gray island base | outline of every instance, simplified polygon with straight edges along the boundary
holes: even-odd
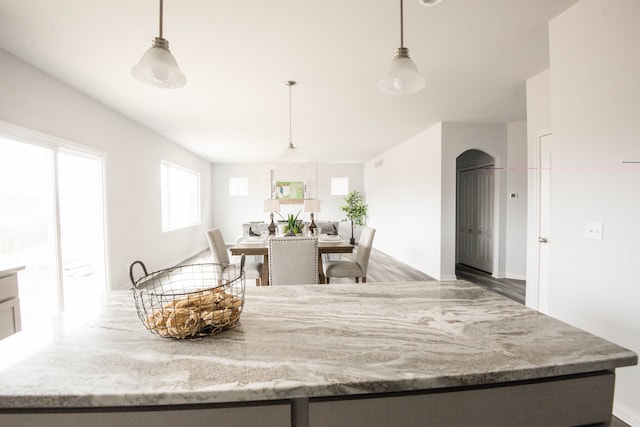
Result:
[[[608,425],[611,415],[616,368],[637,364],[636,353],[466,282],[430,282],[272,287],[248,287],[240,326],[216,336],[183,340],[163,339],[147,331],[138,318],[130,291],[111,291],[99,307],[79,316],[64,314],[53,334],[21,332],[0,342],[0,426],[64,426],[68,425],[109,426],[411,426],[526,425],[531,426]]]

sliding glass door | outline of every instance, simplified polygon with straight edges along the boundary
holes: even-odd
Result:
[[[102,157],[54,145],[36,145],[0,138],[0,265],[9,266],[25,265],[25,270],[19,273],[19,287],[23,330],[47,326],[52,316],[60,311],[73,309],[105,291],[106,283],[105,276]]]
[[[103,292],[105,287],[103,221],[102,167],[100,158],[68,151],[59,151],[57,157],[59,216],[62,275],[62,296],[63,307],[75,307],[92,297]]]

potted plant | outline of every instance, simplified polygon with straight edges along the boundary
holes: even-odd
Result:
[[[298,220],[298,218],[300,211],[294,216],[293,214],[288,214],[286,219],[287,223],[284,228],[285,234],[287,236],[294,236],[302,232],[303,224],[302,220]]]
[[[345,198],[346,205],[341,206],[341,208],[346,214],[346,218],[343,220],[349,220],[351,223],[351,234],[350,243],[355,246],[354,229],[354,225],[360,226],[364,224],[368,206],[365,204],[361,194],[356,190],[352,190]]]

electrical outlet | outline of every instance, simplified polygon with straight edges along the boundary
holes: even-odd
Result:
[[[591,221],[586,223],[586,230],[585,237],[591,239],[603,240],[603,222],[593,222]]]

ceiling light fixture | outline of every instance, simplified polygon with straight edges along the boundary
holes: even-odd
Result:
[[[288,144],[277,160],[284,163],[303,163],[307,162],[300,150],[293,146],[292,127],[292,87],[298,83],[296,81],[288,80],[284,82],[289,88],[289,135]]]
[[[425,87],[425,79],[420,75],[416,66],[409,56],[409,50],[404,46],[403,31],[403,0],[400,0],[400,46],[395,52],[394,58],[387,73],[378,83],[378,87],[381,92],[389,94],[405,94],[417,92]]]
[[[139,62],[133,67],[131,73],[134,78],[143,83],[154,87],[165,88],[178,88],[186,85],[186,78],[179,68],[175,59],[169,50],[169,42],[163,38],[163,0],[160,0],[159,36],[154,38],[152,45],[143,55]]]

